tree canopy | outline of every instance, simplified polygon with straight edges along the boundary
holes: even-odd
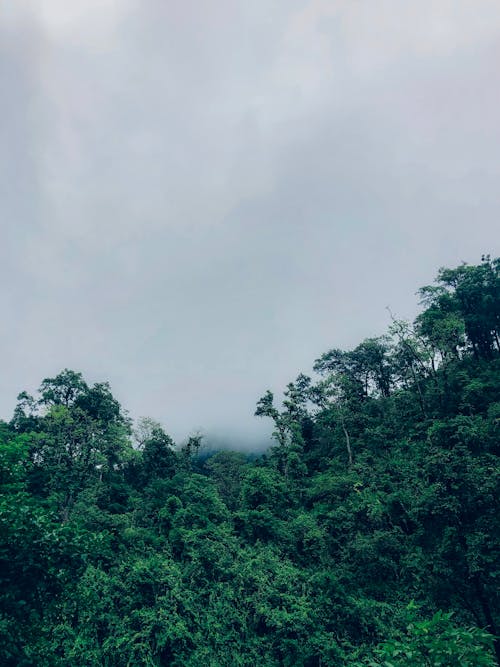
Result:
[[[43,379],[36,397],[22,391],[10,422],[0,422],[0,660],[5,667],[132,666],[365,667],[492,667],[500,664],[500,527],[498,446],[500,421],[500,260],[485,255],[479,265],[440,270],[434,284],[420,288],[421,312],[412,324],[392,317],[387,333],[367,338],[351,350],[333,348],[317,358],[311,375],[301,374],[284,388],[281,401],[268,389],[257,403],[255,415],[273,423],[274,444],[263,456],[225,450],[202,456],[203,442],[199,433],[177,446],[159,423],[148,417],[133,425],[105,382],[89,386],[81,373],[66,369],[53,378]]]

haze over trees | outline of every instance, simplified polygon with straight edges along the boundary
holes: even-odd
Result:
[[[313,377],[302,374],[287,386],[280,404],[268,390],[257,403],[256,416],[273,421],[275,445],[264,455],[251,457],[227,450],[201,456],[199,435],[178,448],[161,425],[147,418],[134,428],[106,382],[89,386],[81,374],[68,369],[42,381],[37,397],[22,391],[10,423],[0,422],[0,663],[8,667],[92,666],[123,667],[139,665],[183,667],[214,666],[284,667],[369,666],[491,667],[500,664],[499,624],[500,620],[500,528],[498,447],[500,418],[500,260],[484,256],[480,264],[439,270],[436,282],[419,290],[423,310],[412,324],[393,318],[387,334],[366,339],[352,350],[331,349],[315,360]]]

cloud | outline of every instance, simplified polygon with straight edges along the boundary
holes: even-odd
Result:
[[[71,42],[83,48],[96,50],[101,53],[108,51],[112,47],[113,35],[120,23],[131,7],[131,0],[77,0],[69,3],[62,0],[31,0],[30,14],[35,14],[43,31],[52,42]]]
[[[110,379],[119,399],[136,415],[148,414],[162,421],[179,439],[198,426],[234,438],[261,439],[267,430],[252,414],[255,402],[268,386],[277,391],[330,346],[349,346],[386,328],[388,303],[401,317],[416,312],[412,293],[442,265],[478,260],[482,252],[495,252],[500,136],[496,115],[499,102],[500,11],[496,2],[321,2],[179,2],[124,0],[19,3],[9,0],[2,26],[0,75],[4,91],[1,170],[3,235],[2,304],[6,326],[1,336],[4,379],[0,392],[0,413],[8,419],[17,392],[66,366],[84,371],[92,379]]]

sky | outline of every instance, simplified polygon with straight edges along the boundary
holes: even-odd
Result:
[[[432,281],[439,267],[478,262],[482,253],[499,254],[500,166],[500,4],[495,0],[109,0],[2,0],[0,7],[0,310],[0,418],[9,419],[20,390],[35,391],[41,381],[66,367],[81,371],[89,382],[110,381],[113,392],[133,417],[148,416],[161,422],[178,442],[197,430],[236,446],[254,447],[268,438],[269,425],[253,416],[256,400],[269,388],[277,392],[330,347],[354,348],[364,337],[382,334],[389,324],[388,306],[400,318],[413,318],[417,308],[416,289]]]

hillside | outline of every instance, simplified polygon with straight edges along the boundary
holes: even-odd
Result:
[[[257,404],[255,416],[273,420],[275,445],[261,457],[227,450],[201,457],[199,436],[177,447],[160,425],[148,418],[134,428],[106,382],[89,386],[80,372],[68,370],[42,381],[37,397],[22,391],[11,422],[0,422],[0,662],[7,667],[123,667],[140,665],[179,667],[284,667],[389,666],[475,667],[500,665],[499,623],[500,527],[498,446],[500,418],[500,260],[485,256],[479,265],[440,270],[436,282],[419,290],[422,310],[413,324],[393,319],[387,334],[363,340],[354,350],[330,349],[316,360],[311,376],[302,374],[286,387],[282,404],[267,390]]]

